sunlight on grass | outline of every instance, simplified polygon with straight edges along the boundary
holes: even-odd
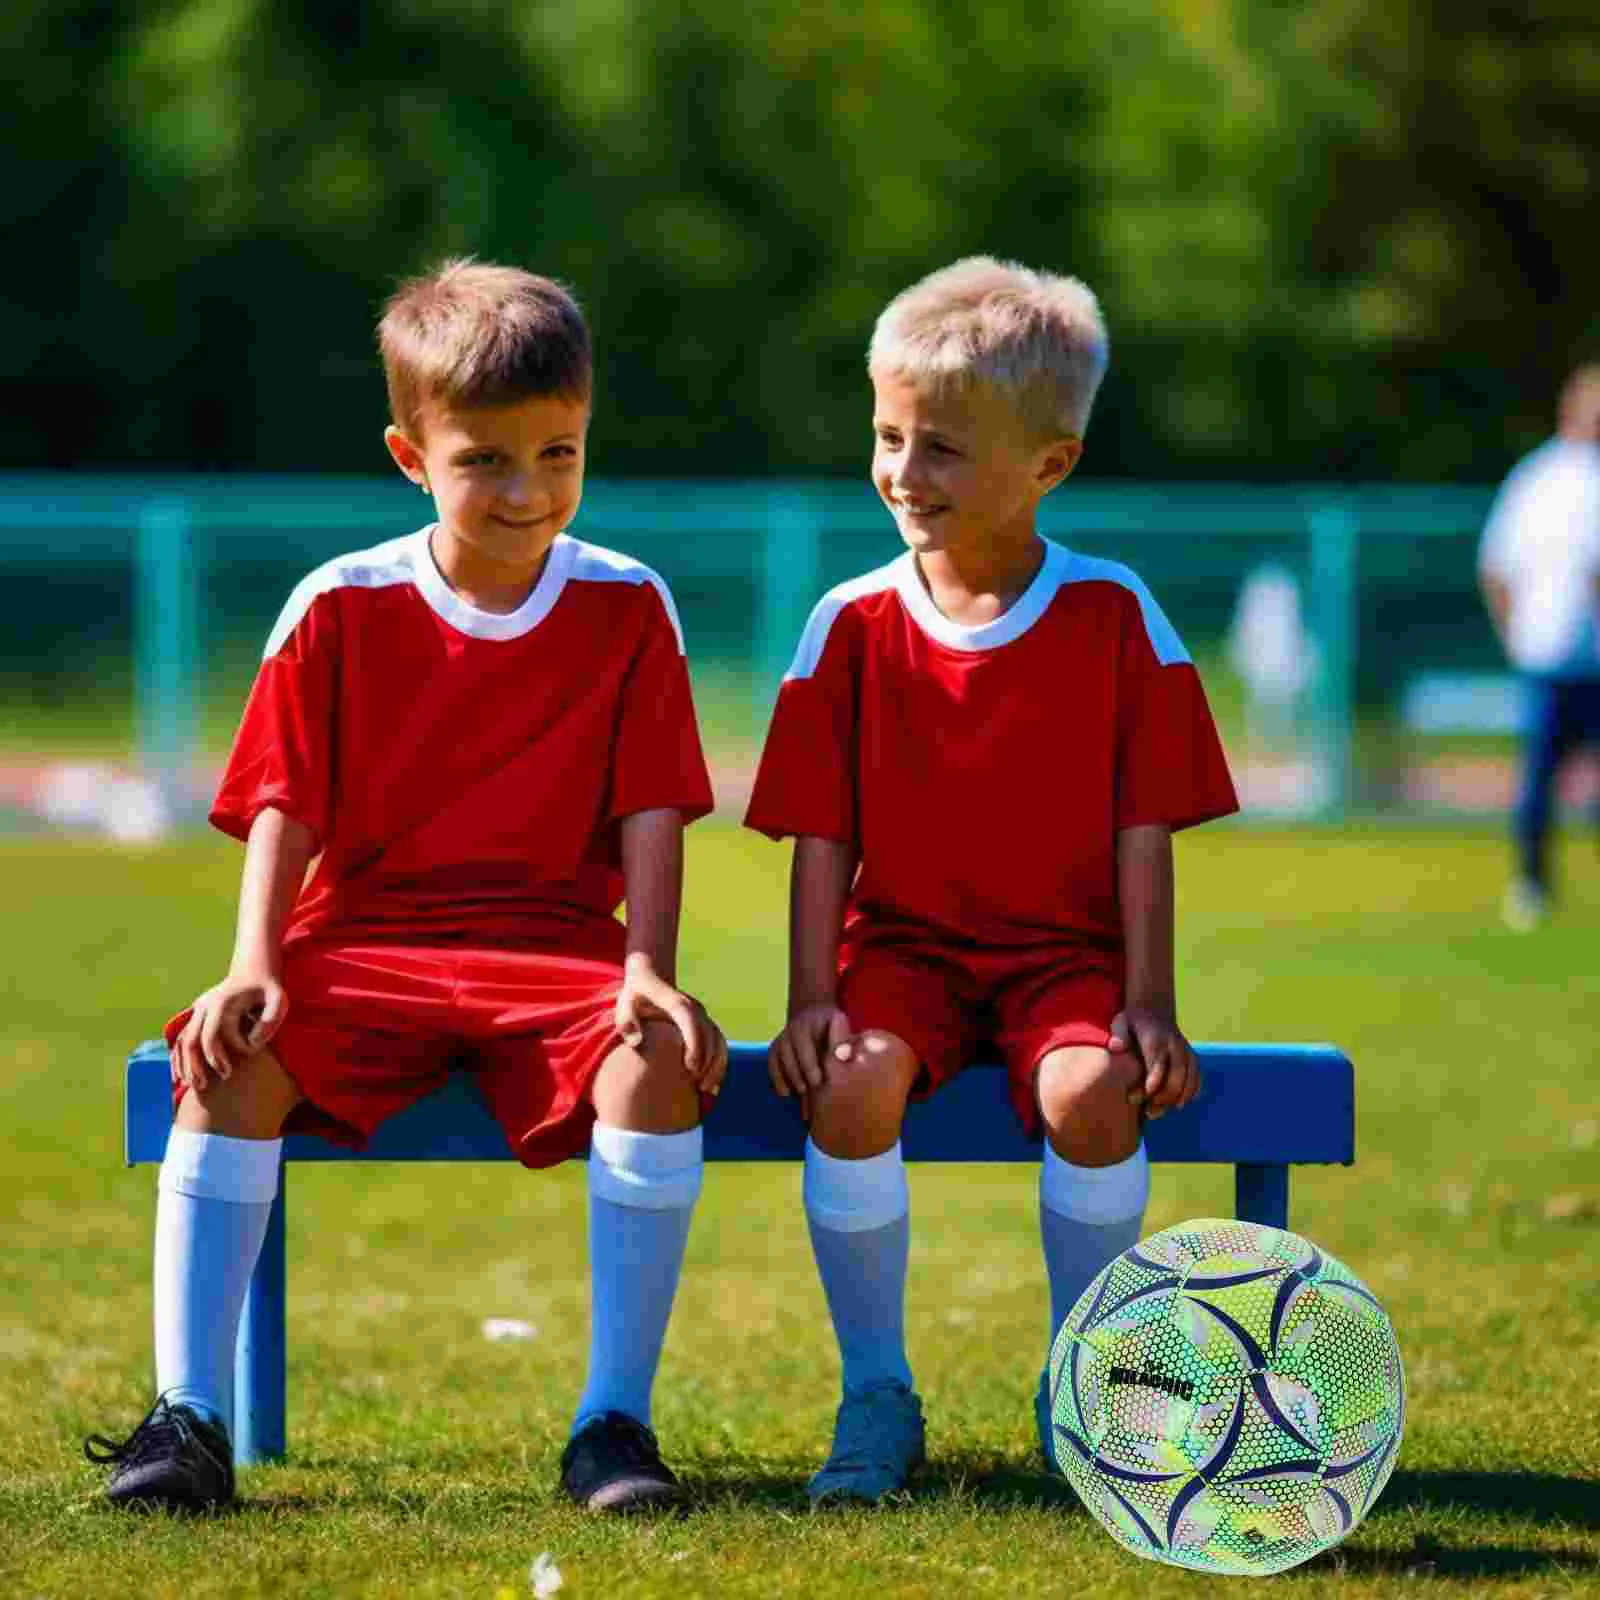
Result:
[[[582,1170],[530,1176],[506,1167],[295,1169],[290,1191],[290,1462],[245,1473],[240,1514],[193,1525],[109,1514],[76,1450],[86,1431],[126,1432],[148,1405],[152,1171],[119,1166],[120,1058],[216,972],[228,946],[240,855],[229,843],[203,838],[142,853],[34,838],[0,845],[0,870],[29,921],[8,948],[0,1052],[9,1134],[0,1194],[0,1386],[10,1423],[0,1447],[0,1594],[526,1596],[531,1558],[549,1549],[572,1596],[1192,1594],[1204,1579],[1131,1560],[1034,1463],[1029,1399],[1048,1334],[1031,1170],[914,1168],[909,1342],[930,1417],[931,1466],[908,1505],[887,1513],[810,1518],[802,1492],[831,1424],[838,1372],[792,1168],[724,1167],[710,1171],[657,1392],[657,1427],[698,1502],[685,1522],[615,1524],[579,1517],[553,1493],[557,1458],[582,1375],[588,1322]],[[1575,839],[1561,853],[1566,902],[1548,929],[1518,938],[1494,919],[1507,852],[1497,832],[1197,831],[1180,842],[1182,996],[1186,1025],[1197,1038],[1332,1039],[1358,1064],[1358,1165],[1296,1173],[1290,1221],[1360,1272],[1392,1312],[1409,1370],[1412,1410],[1399,1472],[1371,1517],[1344,1546],[1286,1579],[1302,1595],[1376,1596],[1426,1579],[1429,1594],[1529,1596],[1600,1589],[1600,1415],[1587,1397],[1600,1355],[1600,1191],[1593,1030],[1600,1013],[1600,865]],[[714,823],[692,830],[683,974],[737,1037],[760,1037],[776,1023],[783,989],[785,850]],[[1232,1207],[1225,1170],[1157,1168],[1147,1229]],[[531,1341],[495,1344],[480,1329],[494,1315],[532,1323]]]

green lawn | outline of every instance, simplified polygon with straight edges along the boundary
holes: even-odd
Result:
[[[1190,1594],[1217,1580],[1134,1561],[1034,1465],[1030,1397],[1048,1331],[1030,1170],[914,1170],[911,1353],[929,1409],[932,1463],[909,1505],[878,1513],[808,1516],[802,1484],[825,1445],[838,1374],[791,1169],[712,1169],[657,1392],[658,1430],[697,1498],[686,1520],[619,1524],[580,1517],[552,1493],[557,1457],[583,1371],[587,1299],[581,1170],[527,1176],[512,1168],[298,1169],[291,1174],[290,1463],[244,1473],[238,1514],[187,1523],[112,1514],[77,1449],[86,1431],[126,1431],[149,1403],[149,1245],[155,1173],[119,1166],[118,1083],[124,1050],[219,971],[228,943],[239,852],[222,840],[142,853],[18,838],[0,843],[9,914],[0,1046],[7,1129],[0,1201],[0,1596],[529,1596],[529,1561],[550,1551],[572,1596],[894,1596]],[[1547,930],[1517,938],[1494,919],[1506,850],[1494,832],[1262,831],[1203,829],[1180,842],[1182,987],[1186,1025],[1197,1038],[1333,1039],[1358,1063],[1358,1166],[1296,1174],[1291,1222],[1362,1274],[1391,1310],[1408,1366],[1412,1408],[1398,1472],[1369,1520],[1338,1550],[1280,1580],[1302,1596],[1600,1594],[1600,962],[1600,864],[1574,839],[1560,856],[1568,901]],[[765,1034],[780,1006],[786,853],[722,824],[693,830],[683,971],[735,1037]],[[1148,1228],[1232,1208],[1226,1171],[1158,1169]],[[489,1343],[479,1330],[490,1315],[535,1323],[531,1343]]]

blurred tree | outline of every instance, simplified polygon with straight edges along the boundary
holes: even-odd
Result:
[[[0,463],[381,470],[382,387],[371,352],[371,321],[397,278],[453,251],[521,261],[572,282],[592,313],[600,360],[594,458],[601,472],[674,474],[865,470],[868,401],[861,360],[874,316],[889,296],[935,265],[979,249],[1081,274],[1101,295],[1113,333],[1114,366],[1090,438],[1089,471],[1159,476],[1496,475],[1511,440],[1543,421],[1554,376],[1593,326],[1578,263],[1579,220],[1594,194],[1599,49],[1576,0],[1531,0],[1458,15],[1441,0],[1082,0],[1069,17],[1041,0],[892,0],[868,9],[840,0],[587,0],[580,6],[476,0],[159,0],[139,8],[37,0],[0,18],[0,114],[12,154],[6,199],[31,246],[13,255],[0,314],[9,416]]]
[[[1489,6],[1459,6],[1444,0],[1326,0],[1298,15],[1287,33],[1301,57],[1344,84],[1359,114],[1329,146],[1324,199],[1307,240],[1307,268],[1340,287],[1344,324],[1372,361],[1353,392],[1374,438],[1374,455],[1404,476],[1498,477],[1507,450],[1525,447],[1550,431],[1556,390],[1571,365],[1600,351],[1600,306],[1595,287],[1592,213],[1600,196],[1600,27],[1592,0],[1508,0]]]
[[[119,129],[103,115],[99,91],[124,47],[118,10],[110,5],[54,0],[49,4],[0,10],[0,148],[8,152],[0,192],[8,245],[0,295],[0,349],[4,366],[4,461],[19,466],[67,466],[76,461],[114,459],[128,414],[111,399],[114,416],[106,416],[106,380],[111,351],[95,339],[79,308],[94,297],[97,255],[127,204],[129,179]],[[127,343],[137,343],[141,329],[126,329]]]

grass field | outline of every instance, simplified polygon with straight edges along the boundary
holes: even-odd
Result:
[[[126,1047],[221,970],[231,926],[238,851],[204,838],[155,852],[14,838],[0,843],[10,913],[0,1027],[6,1134],[0,1205],[0,1596],[528,1596],[530,1560],[548,1550],[565,1578],[562,1597],[1088,1595],[1195,1593],[1219,1581],[1134,1561],[1034,1465],[1030,1397],[1047,1333],[1031,1171],[914,1169],[910,1349],[929,1411],[932,1463],[908,1505],[878,1513],[808,1516],[802,1485],[826,1444],[838,1369],[805,1239],[796,1170],[717,1168],[710,1172],[657,1393],[657,1425],[697,1504],[684,1521],[615,1523],[582,1518],[553,1494],[556,1461],[583,1370],[587,1299],[581,1170],[526,1176],[511,1168],[301,1169],[291,1174],[290,1463],[244,1473],[238,1514],[186,1523],[110,1513],[78,1448],[86,1431],[125,1432],[149,1404],[151,1170],[119,1166],[118,1074]],[[1560,855],[1568,901],[1549,928],[1517,938],[1494,919],[1506,851],[1494,832],[1256,832],[1202,829],[1179,844],[1184,1020],[1196,1038],[1333,1039],[1358,1063],[1358,1165],[1296,1174],[1290,1222],[1359,1270],[1392,1311],[1408,1367],[1412,1410],[1398,1472],[1373,1514],[1341,1549],[1278,1580],[1302,1596],[1600,1594],[1600,963],[1600,863],[1574,839]],[[736,1037],[767,1033],[781,1001],[784,852],[721,824],[693,830],[683,972]],[[1226,1171],[1157,1169],[1148,1227],[1232,1209]],[[490,1315],[533,1322],[531,1343],[489,1343],[479,1330]]]

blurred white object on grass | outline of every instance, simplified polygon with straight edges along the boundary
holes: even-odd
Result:
[[[120,771],[108,764],[93,762],[67,762],[46,767],[32,788],[32,810],[47,823],[61,827],[94,829],[121,843],[144,844],[160,840],[171,832],[175,819],[173,806],[161,784],[152,779]]]
[[[1317,646],[1305,627],[1298,582],[1288,569],[1273,562],[1254,567],[1241,586],[1229,633],[1228,658],[1250,692],[1252,700],[1264,706],[1290,707],[1314,677],[1318,656]]]
[[[1241,585],[1227,639],[1228,661],[1246,688],[1246,745],[1239,775],[1241,795],[1248,808],[1297,813],[1316,810],[1324,798],[1317,767],[1298,747],[1297,713],[1301,697],[1313,684],[1320,666],[1320,650],[1305,624],[1299,584],[1291,570],[1277,563],[1263,563],[1250,571]]]
[[[537,1336],[537,1326],[519,1319],[499,1317],[492,1317],[482,1321],[481,1332],[485,1338],[494,1342],[531,1340]]]
[[[101,820],[102,829],[118,842],[139,844],[155,842],[170,833],[173,821],[172,811],[159,785],[148,779],[129,776],[116,779],[107,789]]]

